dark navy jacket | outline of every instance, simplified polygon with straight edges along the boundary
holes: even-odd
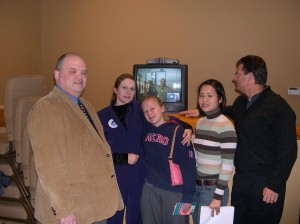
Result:
[[[143,154],[141,138],[142,132],[143,123],[145,119],[141,109],[140,103],[136,101],[131,101],[128,105],[127,110],[126,119],[126,128],[122,125],[113,109],[113,104],[99,111],[98,114],[104,130],[105,137],[111,148],[112,153],[120,153],[118,154],[126,153],[124,154],[131,153],[138,154],[139,158],[136,164],[130,166],[127,162],[127,156],[126,161],[122,161],[118,164],[115,163],[115,169],[118,181],[120,188],[127,183],[131,183],[134,185],[137,183],[144,182]]]
[[[178,124],[172,122],[168,122],[156,127],[150,124],[146,125],[143,131],[143,142],[145,154],[145,165],[147,172],[146,181],[150,184],[167,191],[182,193],[183,195],[182,202],[192,203],[193,197],[195,190],[196,169],[196,165],[193,147],[192,145],[188,146],[183,146],[181,143],[184,129],[181,127],[178,128],[174,145],[173,160],[174,163],[179,164],[182,173],[184,185],[178,186],[171,186],[171,181],[169,164],[168,159],[170,153],[174,130]]]

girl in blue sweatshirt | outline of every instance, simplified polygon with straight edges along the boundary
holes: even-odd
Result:
[[[177,130],[173,154],[173,162],[180,166],[183,179],[183,185],[172,186],[168,158],[170,154],[171,147],[174,131],[178,124],[171,122],[167,122],[165,115],[165,108],[160,99],[154,96],[147,96],[142,102],[142,108],[145,118],[149,123],[143,128],[143,141],[145,164],[147,174],[143,188],[141,202],[141,209],[143,224],[156,224],[166,223],[179,224],[188,223],[188,216],[180,216],[182,215],[173,216],[173,212],[175,204],[180,202],[184,203],[181,210],[188,210],[191,206],[193,199],[193,195],[195,191],[196,166],[194,153],[192,145],[189,146],[181,144],[184,128],[180,126]]]

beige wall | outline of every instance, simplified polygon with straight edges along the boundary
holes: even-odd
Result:
[[[24,1],[12,0],[0,0],[0,53],[1,57],[0,62],[0,105],[3,104],[4,94],[4,87],[6,82],[9,77],[17,75],[28,75],[41,74],[41,19],[40,0],[28,0]]]

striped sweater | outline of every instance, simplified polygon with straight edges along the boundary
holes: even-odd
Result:
[[[205,117],[199,119],[196,125],[196,130],[194,142],[195,151],[195,155],[197,162],[197,173],[198,177],[202,180],[217,180],[216,189],[213,198],[219,200],[221,200],[228,183],[231,174],[232,174],[234,167],[233,162],[236,148],[236,144],[237,140],[234,126],[230,120],[218,111]]]

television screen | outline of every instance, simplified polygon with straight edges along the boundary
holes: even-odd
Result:
[[[160,98],[164,104],[168,112],[178,112],[187,109],[187,65],[171,64],[147,64],[143,65],[134,65],[133,73],[137,83],[136,94],[136,100],[142,100],[145,96],[152,95],[156,96]]]

